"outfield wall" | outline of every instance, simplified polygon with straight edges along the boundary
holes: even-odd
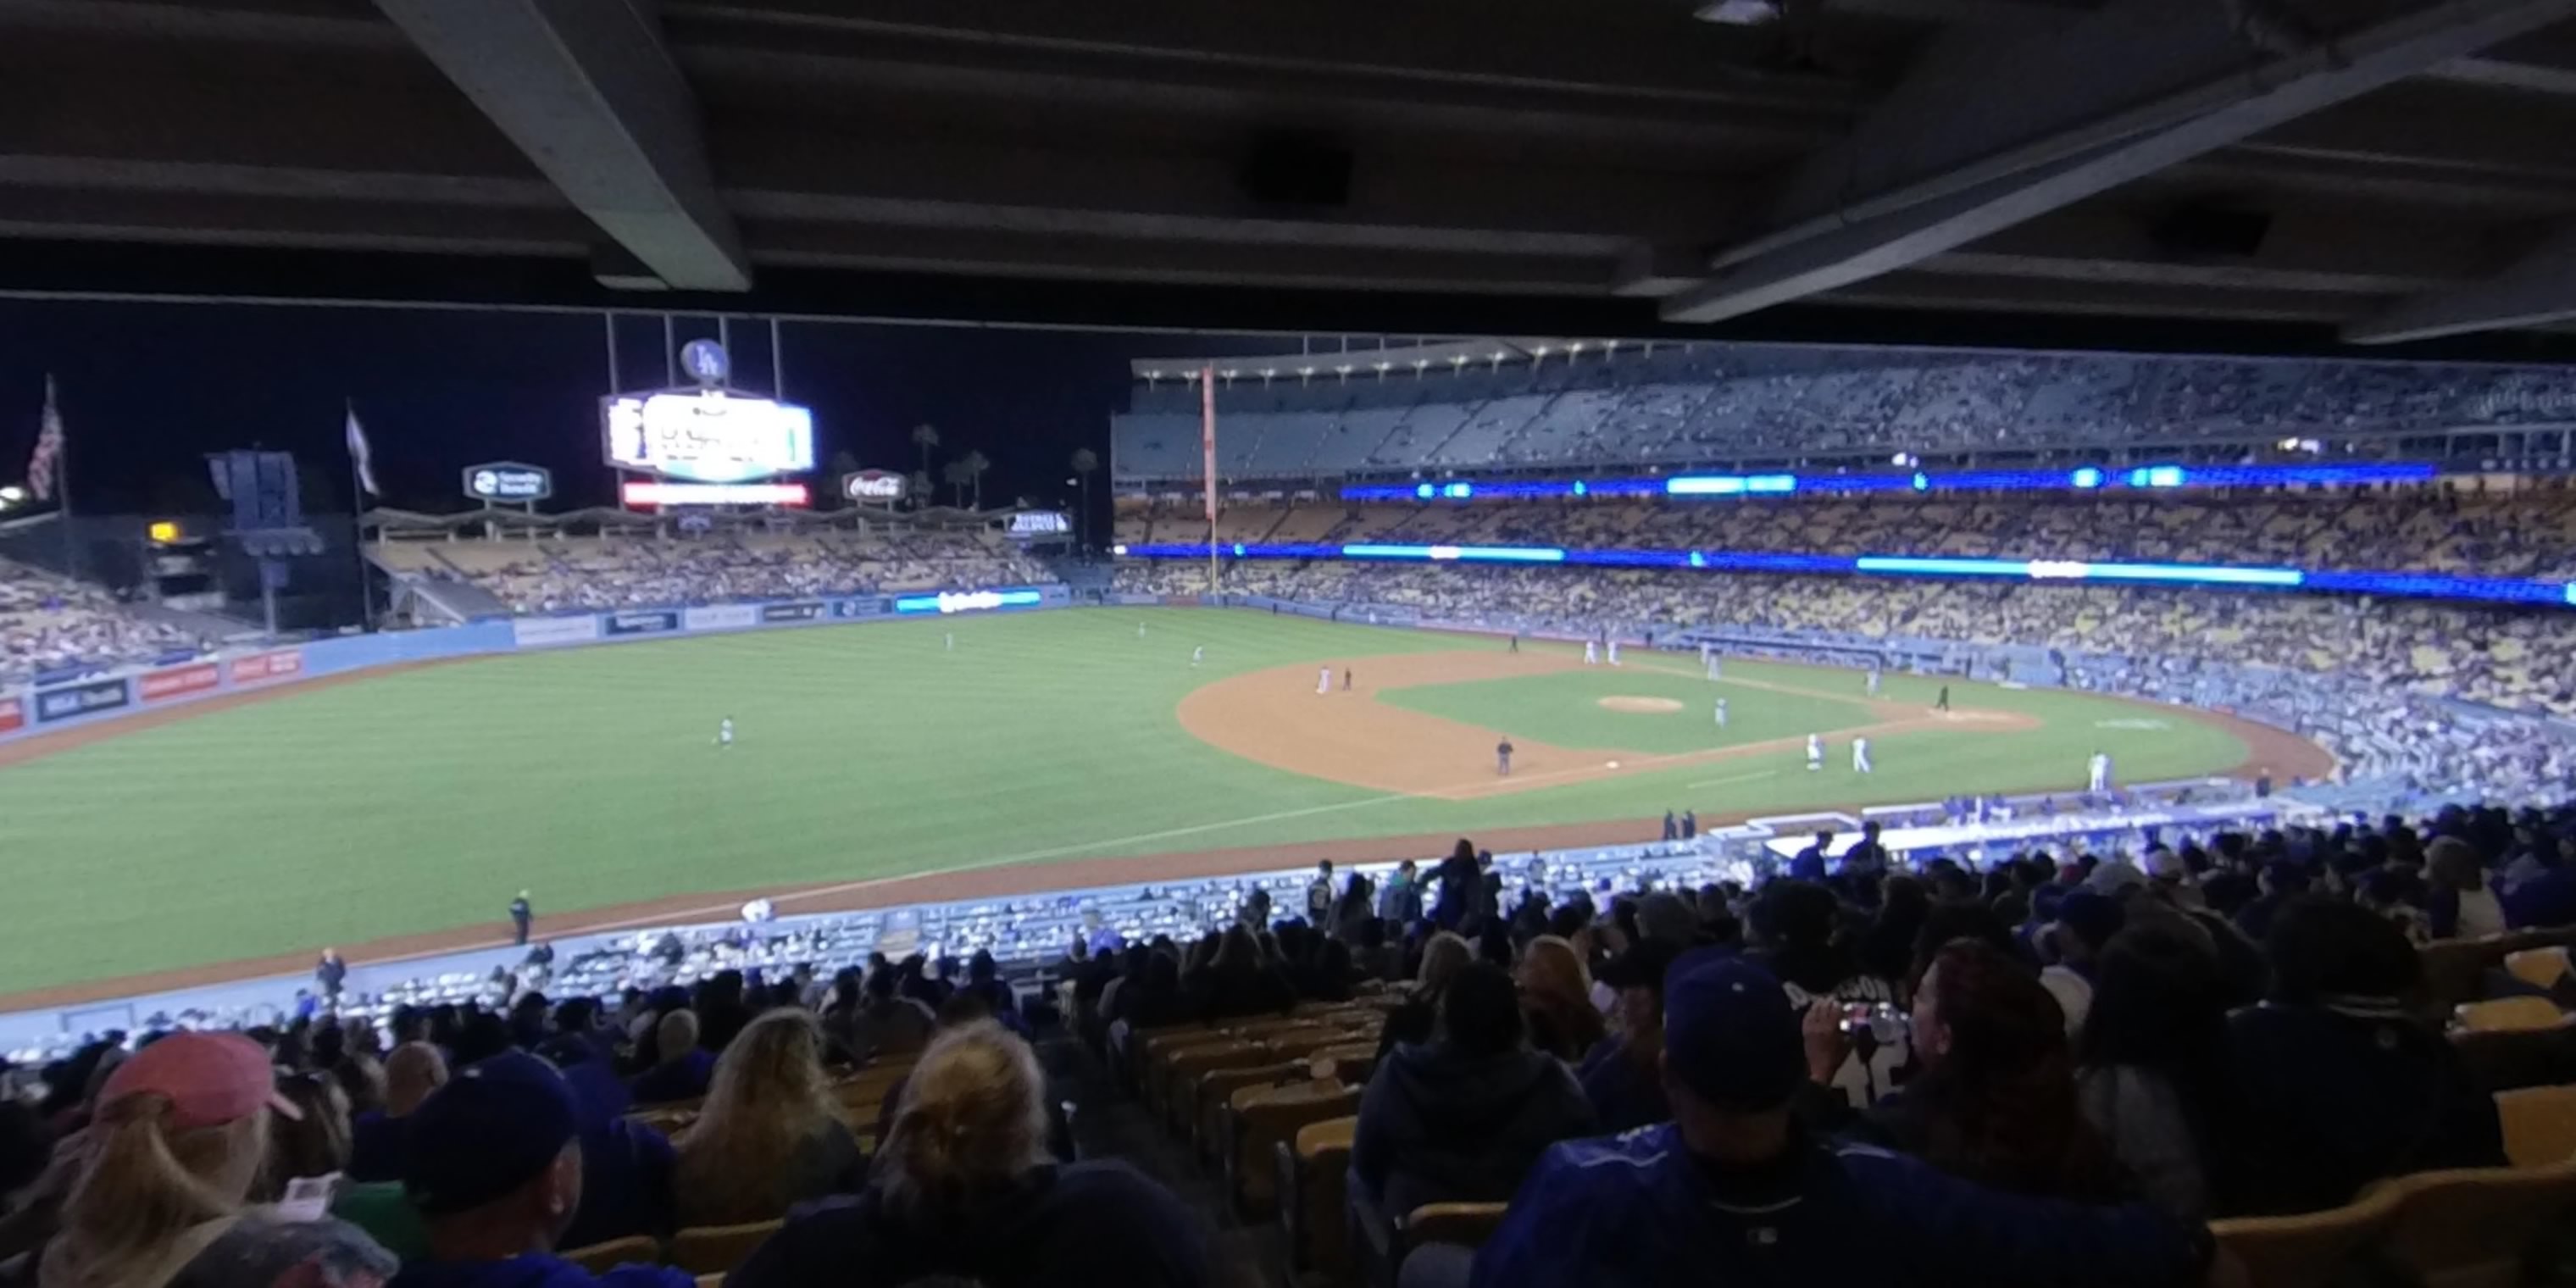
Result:
[[[460,626],[336,637],[277,647],[233,651],[162,665],[129,668],[50,683],[0,690],[0,742],[148,714],[208,698],[352,672],[455,658],[724,633],[1065,607],[1072,599],[1062,584],[973,591],[851,596],[535,616],[483,621]]]

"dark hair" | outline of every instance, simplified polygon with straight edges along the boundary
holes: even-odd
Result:
[[[2273,1000],[2290,1003],[2311,1003],[2335,995],[2387,998],[2407,993],[2420,979],[2421,963],[2413,946],[2390,920],[2357,905],[2320,896],[2303,896],[2286,904],[2275,919],[2265,944],[2265,955],[2273,973]]]
[[[1982,940],[1957,940],[1940,948],[1924,981],[1952,1038],[1947,1053],[1912,1084],[1925,1116],[1924,1158],[1941,1169],[1992,1187],[2034,1195],[2081,1199],[2110,1199],[2123,1189],[2110,1153],[2080,1115],[2062,1009],[2029,968]]]
[[[1821,945],[1831,939],[1838,904],[1830,891],[1813,883],[1783,878],[1766,884],[1749,911],[1753,931],[1770,944],[1784,947]]]
[[[1507,970],[1490,962],[1478,961],[1461,970],[1442,991],[1439,1004],[1439,1029],[1448,1044],[1469,1055],[1495,1055],[1515,1050],[1523,1044],[1525,1029],[1516,984]]]
[[[1964,902],[1935,903],[1919,924],[1911,950],[1911,956],[1904,979],[1917,982],[1944,946],[1962,939],[1984,943],[2016,959],[2019,954],[2009,923],[1995,910],[1980,904]]]

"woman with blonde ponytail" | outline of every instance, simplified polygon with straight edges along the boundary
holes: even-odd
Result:
[[[1100,1161],[1058,1165],[1049,1154],[1045,1079],[1028,1044],[987,1019],[942,1033],[926,1050],[909,1077],[864,1193],[805,1210],[727,1278],[727,1288],[797,1288],[823,1282],[842,1288],[888,1288],[935,1276],[957,1277],[992,1288],[1115,1282],[1123,1288],[1190,1288],[1215,1281],[1205,1226],[1164,1188],[1121,1163]]]
[[[377,1288],[394,1270],[394,1259],[354,1227],[331,1219],[291,1221],[248,1201],[267,1157],[271,1114],[297,1112],[275,1092],[268,1054],[249,1040],[230,1034],[177,1034],[159,1040],[119,1066],[100,1089],[81,1167],[63,1208],[61,1227],[39,1262],[38,1288],[264,1288],[285,1279],[322,1288]]]

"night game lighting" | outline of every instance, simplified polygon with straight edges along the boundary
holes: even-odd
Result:
[[[1598,497],[1703,499],[1949,491],[2155,491],[2229,487],[2352,486],[2427,482],[2439,476],[2439,467],[2429,462],[2356,462],[2333,464],[2208,466],[2159,465],[1861,474],[1808,474],[1781,472],[1560,480],[1468,480],[1344,486],[1339,494],[1343,500],[1397,502],[1507,500]]]

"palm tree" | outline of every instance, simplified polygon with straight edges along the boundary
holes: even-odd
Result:
[[[967,486],[974,480],[974,473],[966,457],[948,461],[942,468],[943,481],[955,490],[953,504],[961,508],[965,506]]]
[[[1090,509],[1088,500],[1090,479],[1099,466],[1099,458],[1094,451],[1086,447],[1076,449],[1071,456],[1070,465],[1081,483],[1081,509],[1077,518],[1077,546],[1088,548],[1087,531]]]
[[[930,468],[930,454],[941,442],[939,431],[927,422],[915,426],[910,433],[910,440],[920,451],[920,473],[927,474]]]
[[[978,450],[971,450],[961,459],[973,490],[973,509],[981,510],[981,475],[991,467],[992,461]]]

